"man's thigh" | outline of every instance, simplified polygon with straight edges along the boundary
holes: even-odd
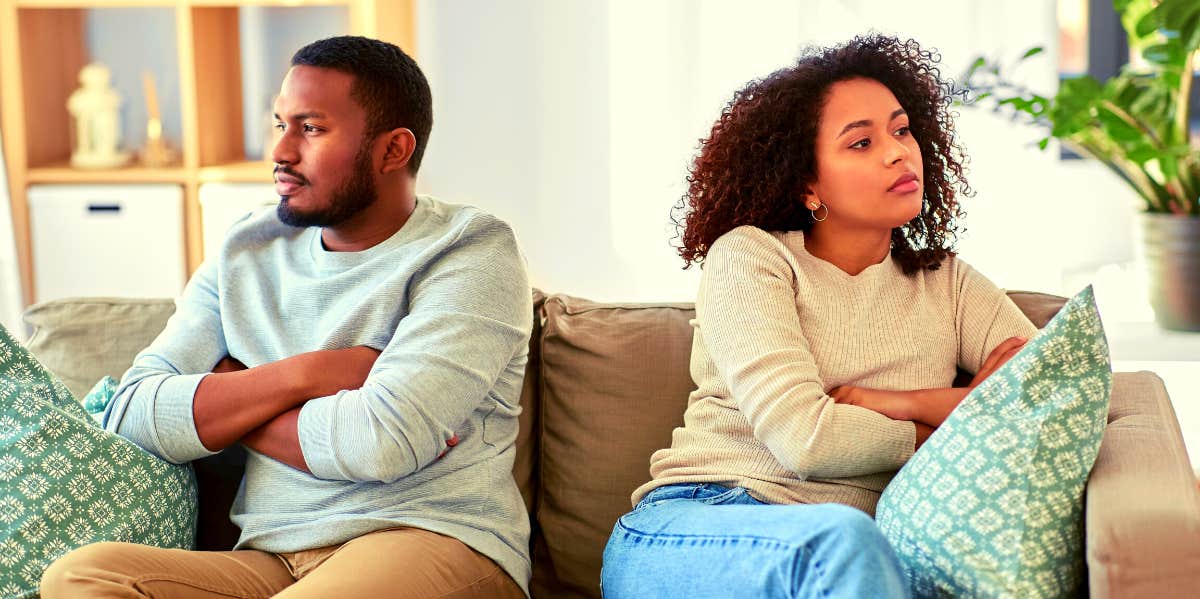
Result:
[[[44,574],[40,585],[43,599],[101,597],[149,597],[190,599],[238,597],[246,599],[272,596],[294,582],[284,562],[273,554],[252,550],[221,552],[208,552],[167,549],[127,543],[105,542],[85,546],[60,557]]]
[[[406,599],[450,598],[455,599],[523,599],[524,595],[519,586],[496,563],[454,538],[415,528],[399,528],[371,533],[350,541],[333,551],[318,565],[277,596],[281,599],[297,599],[339,596],[354,597],[390,597]],[[293,564],[298,571],[305,569],[304,564]]]

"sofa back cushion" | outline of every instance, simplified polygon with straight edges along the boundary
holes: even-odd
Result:
[[[604,304],[557,294],[545,300],[541,355],[541,450],[539,499],[535,518],[549,552],[534,567],[533,595],[545,597],[599,597],[600,555],[617,518],[630,509],[630,492],[649,478],[648,459],[652,451],[670,445],[672,430],[681,425],[688,395],[694,386],[689,373],[693,310],[692,304]]]
[[[44,366],[58,377],[77,399],[82,399],[95,383],[107,375],[119,380],[132,363],[136,354],[148,346],[162,330],[176,307],[171,299],[78,298],[50,301],[30,307],[23,316],[25,322],[33,327],[33,332],[26,346]]]

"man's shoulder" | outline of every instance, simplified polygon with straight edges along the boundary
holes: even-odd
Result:
[[[267,206],[255,210],[246,214],[232,225],[227,232],[224,243],[226,247],[233,246],[240,247],[262,245],[275,239],[284,238],[294,238],[306,229],[289,226],[278,219],[275,206]]]
[[[502,237],[514,237],[512,228],[505,220],[475,205],[444,202],[430,196],[420,196],[419,201],[426,202],[429,207],[431,218],[436,220],[446,230],[452,232],[459,241],[467,241],[484,237],[498,235]]]

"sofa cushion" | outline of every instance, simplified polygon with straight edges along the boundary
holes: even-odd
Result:
[[[132,363],[134,356],[148,345],[162,330],[175,309],[174,301],[167,299],[80,298],[50,301],[30,307],[23,316],[26,323],[33,327],[33,333],[26,345],[42,364],[63,381],[77,399],[82,398],[104,375],[119,380]]]
[[[1037,292],[1023,291],[1008,291],[1007,295],[1032,323],[1040,329],[1045,327],[1064,305],[1067,299],[1060,296]]]
[[[881,496],[877,510],[878,525],[894,546],[915,596],[981,596],[1060,597],[1075,593],[1083,581],[1083,491],[1107,425],[1112,378],[1107,345],[1090,286],[1067,303],[1060,313],[1017,354],[969,394],[899,472]]]
[[[652,452],[670,444],[672,430],[682,424],[687,397],[694,388],[689,372],[693,310],[692,304],[603,304],[556,294],[546,300],[542,344],[541,483],[536,519],[547,545],[546,559],[535,567],[533,594],[548,597],[599,597],[600,555],[617,518],[630,509],[630,493],[649,478],[649,458]]]
[[[1200,571],[1200,498],[1191,472],[1179,425],[1162,380],[1152,372],[1114,373],[1112,397],[1108,420],[1099,454],[1089,477],[1086,500],[1086,540],[1089,586],[1092,597],[1173,597],[1197,588],[1197,575]]]
[[[43,571],[56,559],[72,549],[98,541],[118,541],[191,549],[196,525],[196,484],[190,467],[170,464],[147,453],[129,441],[99,428],[69,391],[0,326],[0,595],[7,597],[34,597]]]

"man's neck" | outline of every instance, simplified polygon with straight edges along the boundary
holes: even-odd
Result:
[[[372,205],[345,222],[333,227],[326,227],[321,230],[321,240],[325,249],[334,252],[359,252],[370,248],[388,239],[403,227],[411,216],[416,206],[416,196],[410,189],[400,198],[381,195]]]

